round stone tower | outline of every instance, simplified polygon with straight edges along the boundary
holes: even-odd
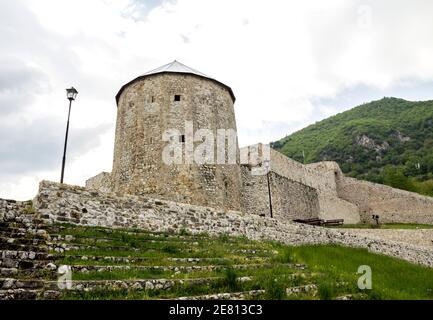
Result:
[[[118,107],[113,168],[111,176],[112,186],[115,192],[139,195],[148,195],[174,201],[235,210],[240,210],[240,197],[241,181],[234,109],[235,96],[229,87],[209,77],[178,62],[175,61],[136,78],[122,87],[116,97]],[[234,143],[235,155],[229,160],[230,139],[220,133],[234,132]],[[211,145],[204,153],[206,161],[197,161],[193,154],[201,153],[204,140]],[[203,140],[196,133],[203,128],[211,137]],[[217,155],[221,155],[221,149],[223,153],[218,162]],[[214,150],[213,162],[211,155]]]

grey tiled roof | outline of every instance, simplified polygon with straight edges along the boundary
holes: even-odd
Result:
[[[201,72],[191,68],[175,60],[172,62],[157,68],[143,74],[142,76],[144,76],[165,72],[188,73],[195,74],[203,77],[210,78],[210,77],[206,75]]]
[[[191,74],[208,79],[226,88],[229,92],[232,98],[233,102],[235,101],[235,97],[231,88],[215,79],[208,76],[201,72],[187,66],[175,60],[172,62],[167,64],[160,67],[147,72],[141,75],[135,79],[122,86],[117,95],[116,96],[116,102],[118,102],[121,94],[126,87],[135,82],[152,75],[162,73],[174,73],[187,74]]]

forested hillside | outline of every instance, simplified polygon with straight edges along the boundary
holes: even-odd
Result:
[[[332,160],[338,162],[343,172],[352,177],[385,184],[402,189],[413,191],[433,196],[433,101],[427,101],[413,102],[395,98],[383,98],[383,99],[364,104],[311,125],[280,140],[272,143],[273,148],[298,161],[308,163],[326,160]]]

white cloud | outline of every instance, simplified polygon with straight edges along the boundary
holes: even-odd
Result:
[[[275,140],[308,124],[353,105],[340,99],[347,92],[368,86],[375,92],[388,92],[408,79],[415,93],[418,83],[433,83],[433,21],[430,16],[433,8],[433,2],[425,0],[410,1],[319,1],[187,0],[170,1],[110,0],[78,0],[73,2],[60,0],[0,0],[0,40],[2,44],[0,55],[0,69],[5,70],[12,58],[17,62],[15,75],[29,78],[18,78],[28,92],[21,95],[6,89],[0,77],[0,116],[9,124],[30,126],[37,121],[55,121],[60,129],[66,121],[67,102],[64,95],[64,88],[74,85],[79,91],[78,100],[74,103],[71,121],[71,139],[83,132],[92,132],[97,143],[83,149],[75,145],[83,154],[69,158],[66,174],[68,182],[82,184],[89,176],[111,168],[116,108],[114,98],[120,86],[144,72],[176,59],[231,86],[237,98],[235,107],[240,145]],[[11,176],[2,175],[0,166],[0,196],[24,199],[35,195],[37,186],[33,181],[45,178],[57,179],[59,168],[51,165],[49,170],[30,167],[28,172]],[[1,136],[0,141],[22,141],[24,137]],[[61,155],[54,152],[48,156],[61,160]],[[63,131],[58,134],[59,144],[63,142]],[[12,80],[12,71],[6,80]]]

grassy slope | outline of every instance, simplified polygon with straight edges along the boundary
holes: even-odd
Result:
[[[326,160],[333,160],[338,162],[345,173],[351,176],[376,182],[388,184],[396,187],[429,195],[433,195],[433,101],[412,102],[394,98],[385,98],[380,100],[364,104],[316,123],[273,143],[273,147],[290,157],[302,162],[308,163]],[[361,135],[368,135],[378,146],[386,142],[390,146],[387,150],[378,152],[359,145],[356,141]],[[404,137],[409,137],[410,141],[402,142],[398,137],[398,131]],[[415,167],[419,162],[420,168]],[[303,160],[303,151],[306,156]]]
[[[356,275],[356,271],[360,265],[367,265],[371,267],[372,271],[372,289],[369,293],[369,297],[373,299],[433,299],[433,269],[423,268],[401,260],[389,257],[369,253],[364,249],[356,249],[332,246],[304,246],[297,248],[293,248],[294,255],[300,261],[307,263],[314,270],[327,273],[328,275],[324,281],[325,285],[330,286],[332,291],[335,284],[334,279],[344,279],[352,283],[357,281],[359,275]]]
[[[72,242],[78,245],[85,245],[92,243],[95,247],[92,252],[82,250],[68,251],[66,256],[60,256],[58,262],[71,265],[80,264],[104,265],[99,261],[85,261],[75,256],[92,254],[98,256],[137,257],[145,258],[143,262],[137,263],[114,262],[110,264],[131,266],[131,270],[113,271],[93,271],[73,274],[73,280],[138,279],[167,278],[181,279],[187,278],[217,277],[217,280],[201,285],[182,284],[169,291],[145,291],[107,290],[64,294],[62,299],[155,299],[207,294],[219,292],[232,292],[265,289],[267,293],[257,298],[262,299],[329,299],[346,294],[364,294],[359,298],[368,299],[433,299],[433,270],[409,263],[405,261],[371,253],[366,250],[333,246],[307,246],[293,247],[267,241],[251,241],[245,238],[224,235],[216,238],[205,234],[197,236],[147,233],[142,231],[135,234],[120,230],[114,231],[107,229],[70,226],[54,233],[73,235],[77,238]],[[175,274],[168,272],[132,269],[136,265],[166,265],[169,258],[186,256],[209,258],[208,264],[225,266],[223,269],[211,271],[195,271],[187,273],[181,272]],[[361,291],[357,288],[357,270],[360,265],[369,265],[373,272],[373,290]],[[285,288],[310,283],[315,283],[320,287],[318,296],[303,294],[287,297],[284,292]],[[135,250],[107,250],[107,247],[117,245],[119,240],[107,240],[108,237],[112,239],[123,239],[125,247],[134,242]],[[240,263],[249,264],[264,263],[263,267],[234,270],[229,266]],[[292,269],[287,263],[304,263],[308,266],[307,270]],[[252,275],[253,281],[242,283],[236,282],[233,278]],[[189,265],[181,261],[171,261],[170,265]],[[154,255],[143,255],[150,247]],[[250,250],[243,253],[242,249]],[[216,258],[227,259],[223,261]],[[103,242],[97,241],[103,238]],[[202,262],[197,265],[206,264]]]

